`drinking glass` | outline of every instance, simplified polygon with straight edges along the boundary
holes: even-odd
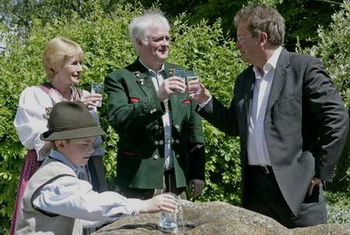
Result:
[[[175,68],[173,71],[173,76],[181,78],[183,83],[186,84],[186,70],[182,68]],[[178,91],[181,93],[185,92],[185,90],[180,90],[182,91]]]
[[[93,83],[91,86],[91,94],[99,94],[103,95],[104,89],[104,84],[100,83]],[[102,105],[102,101],[96,101],[96,107],[101,107]]]
[[[163,211],[160,212],[159,221],[159,225],[162,231],[163,230],[169,232],[176,231],[178,227],[178,209],[177,209],[172,213],[171,213]],[[176,198],[177,199],[178,197],[174,193],[166,192],[166,194],[170,194]]]
[[[199,76],[198,72],[194,71],[186,71],[186,75],[188,90],[190,95],[193,94],[191,95],[199,94],[200,92],[200,83]]]
[[[177,77],[182,78],[184,83],[186,83],[186,73],[185,69],[181,68],[175,68],[173,74],[173,76]]]

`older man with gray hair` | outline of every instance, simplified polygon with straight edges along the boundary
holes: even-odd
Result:
[[[119,140],[117,154],[117,191],[126,196],[143,199],[150,198],[162,192],[173,192],[182,198],[199,196],[204,187],[205,156],[204,141],[200,116],[194,110],[196,106],[196,102],[190,99],[183,79],[173,76],[173,70],[179,66],[165,62],[168,56],[170,45],[169,24],[167,19],[161,13],[149,12],[133,19],[129,26],[130,36],[136,50],[138,57],[134,63],[107,75],[105,82],[105,91],[108,96],[107,106],[110,124],[119,135]]]

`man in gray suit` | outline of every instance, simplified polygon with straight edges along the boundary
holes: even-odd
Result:
[[[236,81],[234,91],[234,97],[228,109],[221,103],[201,84],[201,93],[191,98],[199,102],[198,112],[213,125],[229,135],[240,136],[243,183],[243,207],[270,216],[288,228],[310,226],[327,222],[326,208],[323,193],[324,182],[332,180],[336,166],[345,143],[349,123],[348,116],[340,96],[334,86],[321,61],[313,57],[289,52],[282,47],[284,39],[285,28],[284,19],[276,10],[265,5],[257,5],[242,9],[236,14],[234,21],[237,31],[237,47],[240,51],[243,60],[251,65],[239,75]]]

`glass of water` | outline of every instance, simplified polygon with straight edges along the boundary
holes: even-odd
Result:
[[[164,231],[171,232],[176,231],[178,227],[178,209],[177,209],[172,213],[171,213],[163,211],[160,212],[159,221],[159,225],[160,229]],[[177,195],[173,194],[175,193],[166,192],[167,194],[171,194],[173,196],[177,199],[178,199]]]
[[[199,76],[198,72],[194,71],[186,71],[186,75],[188,90],[190,95],[193,94],[191,95],[199,94],[200,92],[200,83]]]
[[[104,89],[104,84],[100,83],[93,83],[91,86],[91,94],[99,94],[103,95]],[[96,107],[101,107],[102,105],[102,101],[96,101]]]

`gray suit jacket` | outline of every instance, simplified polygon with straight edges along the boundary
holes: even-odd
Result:
[[[289,206],[295,215],[299,214],[300,207],[305,197],[312,178],[317,177],[324,181],[331,181],[338,161],[345,143],[349,123],[348,116],[340,96],[334,86],[321,61],[313,57],[289,52],[283,49],[278,60],[274,78],[268,102],[264,124],[266,141],[273,170],[280,189]],[[234,92],[234,97],[229,108],[224,107],[214,96],[211,102],[198,112],[214,126],[230,135],[240,136],[241,146],[241,158],[243,173],[243,185],[244,183],[244,170],[247,163],[247,142],[249,114],[251,109],[255,76],[252,65],[237,77]]]

